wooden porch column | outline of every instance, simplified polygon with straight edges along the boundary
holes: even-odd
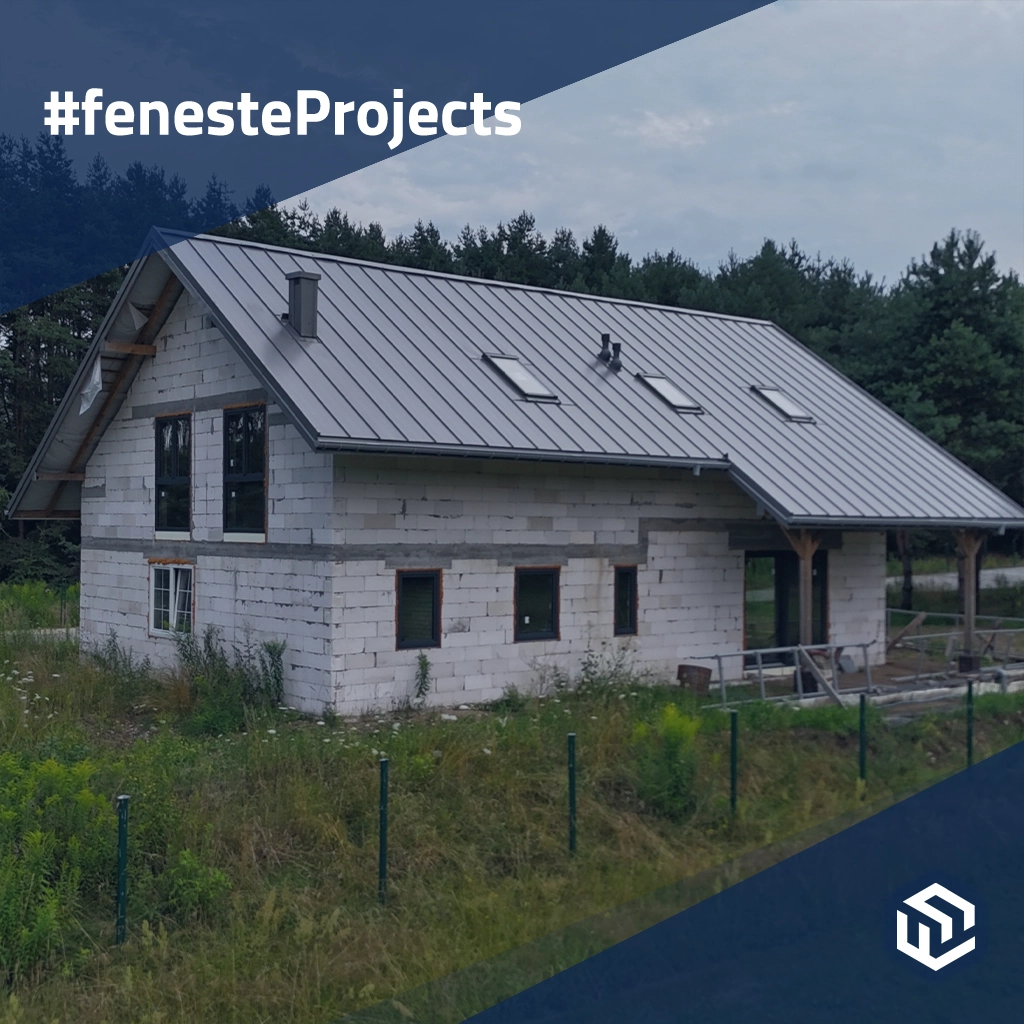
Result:
[[[807,647],[813,643],[813,557],[822,540],[822,535],[802,528],[798,533],[783,528],[783,532],[799,559],[799,602],[800,644]]]
[[[964,612],[963,631],[963,646],[966,653],[973,653],[977,608],[977,556],[984,538],[984,532],[975,530],[957,530],[953,532],[957,542],[958,553],[963,560],[963,573],[961,582]]]

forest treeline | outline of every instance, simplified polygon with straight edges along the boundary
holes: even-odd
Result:
[[[974,230],[952,228],[926,254],[912,258],[898,281],[887,285],[843,259],[808,255],[796,242],[765,241],[757,253],[743,257],[731,253],[716,269],[699,268],[680,248],[633,258],[601,224],[580,238],[564,227],[545,237],[527,211],[493,227],[465,227],[456,239],[445,239],[432,223],[418,223],[411,233],[387,237],[380,224],[359,225],[338,209],[318,217],[307,207],[282,208],[264,188],[237,207],[225,183],[212,179],[203,195],[189,198],[183,181],[137,163],[118,175],[97,159],[80,181],[57,138],[18,143],[0,136],[0,296],[16,291],[11,282],[28,259],[38,268],[67,262],[60,246],[111,245],[111,239],[143,239],[151,224],[204,230],[239,238],[412,267],[773,320],[1019,503],[1024,501],[1024,289],[1015,271],[1003,271]],[[0,315],[0,510],[22,474],[128,267],[123,266]],[[8,522],[0,525],[0,579],[72,580],[77,574],[76,526],[50,522],[22,530]],[[59,211],[83,203],[96,213],[94,237],[65,239]],[[17,247],[17,224],[34,215],[53,225],[48,245],[23,253]],[[926,534],[915,538],[919,548],[940,549],[949,538]],[[1021,546],[1017,535],[992,543]]]

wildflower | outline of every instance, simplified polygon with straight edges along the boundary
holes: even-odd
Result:
[[[267,733],[271,735],[275,735],[276,734],[276,730],[272,728],[268,728],[270,729],[267,729]]]

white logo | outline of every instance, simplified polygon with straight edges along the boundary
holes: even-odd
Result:
[[[953,939],[953,918],[926,901],[938,897],[960,910],[963,916],[962,932],[970,931],[975,925],[975,906],[936,882],[906,899],[905,904],[940,926],[940,944],[945,944]],[[897,910],[897,949],[936,972],[975,949],[975,936],[971,937],[936,958],[931,955],[932,926],[924,922],[918,922],[918,944],[913,946],[908,939],[908,915],[901,910]]]

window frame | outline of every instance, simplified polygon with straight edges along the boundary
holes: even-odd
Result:
[[[194,459],[194,434],[191,411],[154,416],[154,539],[191,539],[193,520],[192,514],[193,500],[192,471]],[[178,467],[179,475],[174,477],[164,477],[160,475],[161,428],[167,421],[176,422],[182,420],[188,421],[189,434],[187,475],[182,476]],[[188,526],[184,529],[161,526],[160,519],[160,504],[159,491],[161,486],[180,485],[183,480],[187,483]]]
[[[613,570],[613,635],[618,636],[638,636],[638,612],[639,604],[638,567],[635,563],[626,565],[614,565]],[[620,573],[630,573],[632,578],[632,599],[630,603],[632,620],[630,625],[620,626],[618,619],[619,603]]]
[[[776,385],[751,385],[750,390],[756,394],[768,404],[788,422],[815,424],[816,418],[800,406],[791,396]]]
[[[524,399],[533,402],[560,404],[559,395],[552,391],[536,376],[531,368],[519,356],[502,353],[484,353],[483,359],[494,371]],[[520,379],[516,379],[515,369],[507,366],[511,362],[521,373]]]
[[[169,607],[177,612],[178,598],[180,591],[178,574],[185,570],[189,572],[188,632],[195,632],[196,596],[196,566],[194,562],[171,559],[154,559],[149,561],[149,604],[147,617],[148,635],[155,637],[171,638],[180,630],[176,624],[166,629],[155,625],[156,607],[157,575],[161,572],[169,572]]]
[[[704,410],[700,403],[687,394],[670,378],[664,374],[658,373],[638,373],[634,376],[649,390],[655,395],[671,410],[680,414],[699,415],[703,414]],[[673,393],[679,398],[672,397]]]
[[[269,450],[269,434],[266,402],[260,402],[224,407],[222,419],[222,519],[223,540],[228,541],[255,542],[265,542],[267,533],[267,493]],[[244,416],[257,410],[261,410],[263,414],[263,467],[261,474],[247,473],[229,473],[228,460],[228,422],[231,417]],[[257,476],[261,477],[263,496],[263,520],[261,529],[249,529],[229,528],[227,520],[228,514],[228,491],[231,483],[255,483]]]
[[[560,578],[561,566],[524,566],[515,568],[514,573],[513,602],[513,639],[515,643],[560,640]],[[550,573],[552,577],[552,607],[553,631],[546,631],[542,633],[522,633],[519,624],[519,599],[520,579],[524,576],[542,576]]]
[[[395,638],[396,650],[432,649],[441,647],[441,632],[443,589],[443,570],[438,569],[411,569],[397,570],[395,576]],[[412,578],[433,579],[433,611],[432,636],[429,643],[421,640],[403,642],[401,634],[402,588],[403,581]]]

